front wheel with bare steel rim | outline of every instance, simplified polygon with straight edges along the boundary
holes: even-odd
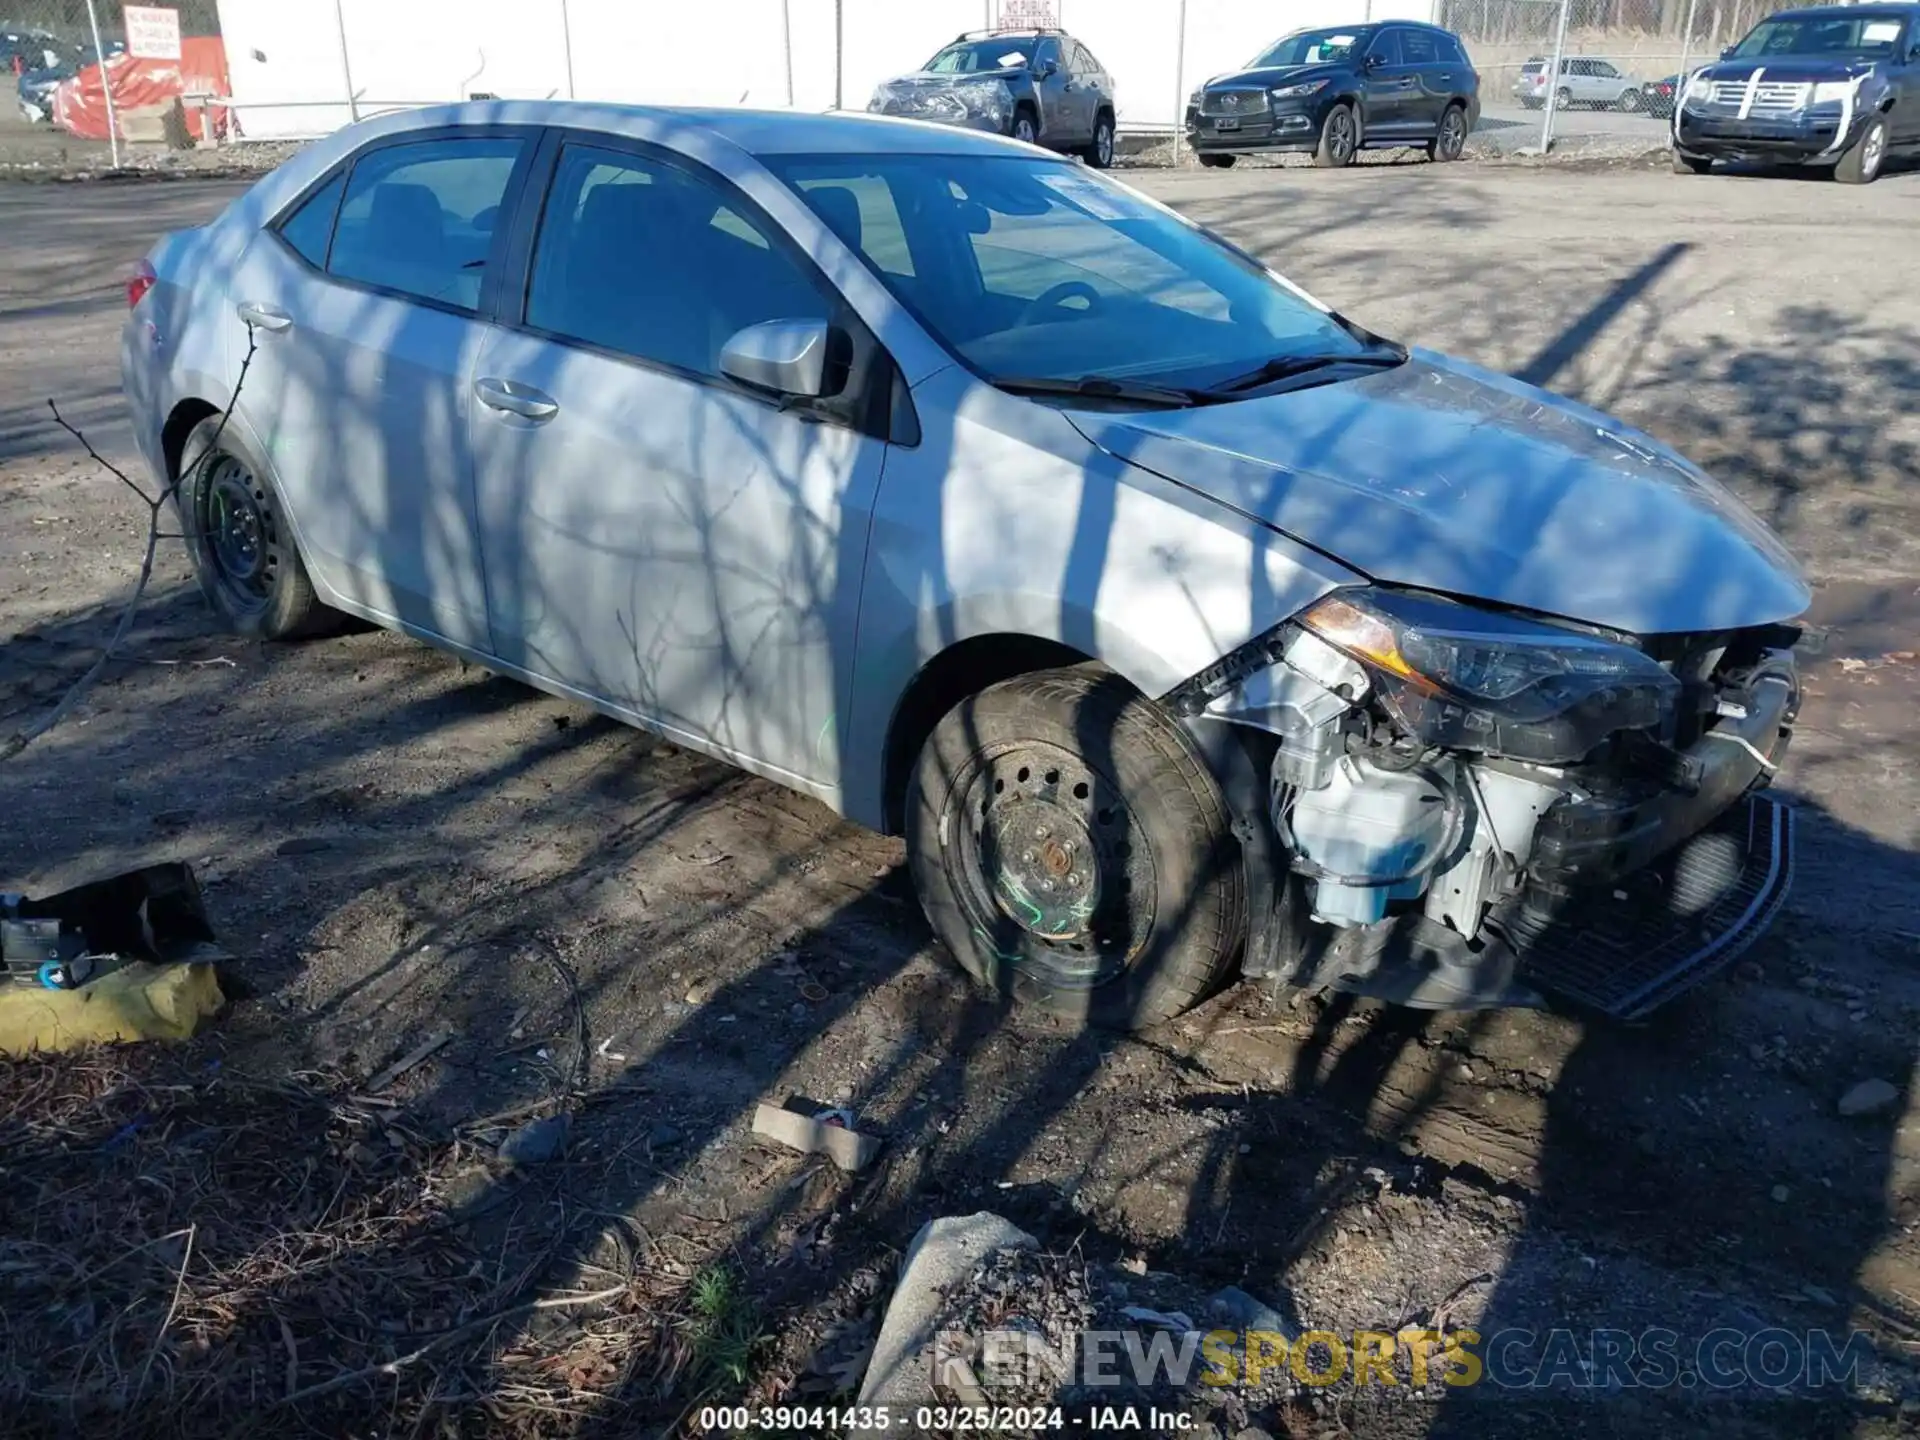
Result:
[[[190,433],[183,448],[178,493],[178,511],[196,576],[206,598],[234,631],[263,639],[287,639],[321,632],[337,617],[317,597],[280,511],[275,487],[267,467],[219,416],[209,416]]]
[[[944,717],[922,749],[908,796],[908,854],[917,887],[933,930],[968,972],[996,994],[1102,1029],[1139,1029],[1171,1018],[1205,996],[1226,977],[1244,935],[1246,902],[1241,857],[1217,783],[1181,730],[1158,706],[1110,671],[1092,664],[1016,677],[969,698]]]

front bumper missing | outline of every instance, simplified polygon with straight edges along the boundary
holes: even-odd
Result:
[[[1621,1020],[1637,1020],[1722,971],[1768,929],[1789,891],[1793,868],[1793,811],[1768,793],[1747,795],[1702,831],[1663,859],[1610,887],[1586,891],[1548,912],[1517,898],[1490,916],[1473,942],[1416,914],[1364,928],[1311,927],[1307,956],[1290,983],[1332,988],[1422,1009],[1475,1009],[1541,1005],[1549,995]]]

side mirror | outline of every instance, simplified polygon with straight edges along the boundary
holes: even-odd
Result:
[[[1051,58],[1041,62],[1038,73],[1042,80],[1050,78],[1059,72],[1059,63]]]
[[[1737,46],[1724,47],[1720,54],[1720,59],[1729,59],[1733,58]]]
[[[821,320],[772,320],[747,327],[734,334],[722,348],[719,358],[719,370],[730,378],[760,390],[794,398],[817,398],[827,393],[829,353],[834,336],[833,326]]]
[[[1370,53],[1362,59],[1362,68],[1366,71],[1372,71],[1381,68],[1384,64],[1384,58],[1379,53]]]

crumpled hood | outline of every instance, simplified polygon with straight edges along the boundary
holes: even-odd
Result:
[[[1488,601],[1639,634],[1733,628],[1792,619],[1808,606],[1810,593],[1794,559],[1756,516],[1726,489],[1663,445],[1587,407],[1466,363],[1417,351],[1406,365],[1360,378],[1233,403],[1151,413],[1066,412],[1089,439],[1105,451],[1262,521],[1378,581]]]
[[[952,73],[921,71],[899,75],[883,83],[887,85],[911,88],[947,89],[973,81],[994,80],[1011,81],[1026,73],[1025,67],[1008,67],[999,69]]]

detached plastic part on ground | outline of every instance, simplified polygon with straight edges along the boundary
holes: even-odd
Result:
[[[128,872],[39,899],[10,894],[0,899],[0,945],[9,981],[0,987],[0,1057],[69,1050],[95,1043],[188,1039],[225,1004],[213,961],[227,958],[217,945],[189,865],[164,864]]]

